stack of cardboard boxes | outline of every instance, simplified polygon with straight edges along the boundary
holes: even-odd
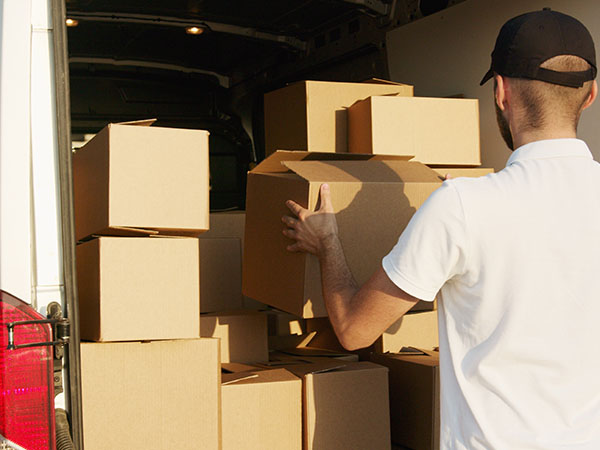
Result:
[[[80,242],[76,248],[79,297],[81,348],[81,371],[84,442],[86,450],[113,448],[141,449],[146,448],[195,448],[189,442],[202,442],[210,449],[219,447],[219,406],[220,400],[219,339],[200,339],[199,324],[199,292],[198,239],[193,236],[208,228],[208,135],[207,131],[170,129],[148,126],[149,122],[108,125],[73,156],[76,237]]]
[[[419,206],[441,185],[444,174],[478,176],[490,172],[479,168],[479,149],[477,101],[461,99],[424,99],[413,97],[413,86],[374,80],[368,83],[300,82],[265,95],[265,132],[267,157],[248,174],[247,212],[208,213],[208,134],[203,131],[147,127],[148,122],[110,125],[74,155],[75,195],[81,338],[84,434],[85,449],[104,448],[301,449],[308,450],[356,449],[387,450],[393,442],[414,448],[433,448],[439,421],[437,398],[437,313],[434,303],[422,302],[389,329],[368,350],[351,355],[340,346],[328,320],[322,295],[318,261],[311,255],[287,252],[281,216],[289,214],[284,201],[291,199],[310,209],[317,205],[320,184],[329,182],[341,239],[350,269],[359,284],[369,279]],[[401,353],[408,347],[422,349],[416,354]]]
[[[459,98],[414,98],[412,86],[377,81],[365,83],[304,82],[295,84],[265,95],[265,133],[267,158],[248,174],[246,240],[243,270],[244,294],[303,319],[303,335],[287,342],[303,347],[344,351],[330,325],[322,296],[318,261],[311,255],[290,253],[285,250],[289,242],[281,233],[280,216],[289,213],[283,203],[289,198],[312,210],[317,206],[319,186],[326,181],[331,187],[332,201],[347,262],[357,282],[363,284],[380,265],[382,257],[390,251],[415,211],[442,182],[445,176],[483,176],[493,171],[480,167],[478,100]],[[390,386],[391,436],[394,443],[411,448],[437,448],[439,444],[439,378],[438,335],[436,303],[419,302],[410,313],[391,326],[369,349],[358,352],[361,357],[388,368]]]

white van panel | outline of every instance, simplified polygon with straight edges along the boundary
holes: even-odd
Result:
[[[43,314],[51,301],[63,302],[64,295],[62,265],[58,176],[58,160],[55,92],[53,68],[54,64],[50,0],[0,0],[1,27],[0,36],[0,288],[31,304]]]
[[[32,302],[32,268],[31,211],[30,102],[30,74],[31,18],[30,0],[1,0],[0,5],[0,194],[0,288],[27,302]]]
[[[53,43],[51,24],[45,11],[49,10],[48,0],[34,0],[32,12],[31,65],[31,144],[33,181],[34,239],[34,296],[37,309],[44,313],[46,305],[53,301],[61,302],[63,297],[62,248],[58,176],[58,158],[56,114]]]

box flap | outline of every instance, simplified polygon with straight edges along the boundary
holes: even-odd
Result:
[[[244,384],[271,383],[282,382],[287,382],[291,381],[296,382],[300,381],[298,377],[287,370],[283,368],[267,369],[266,370],[259,368],[255,370],[241,373],[231,374],[222,374],[222,386],[239,383]]]
[[[406,346],[401,348],[398,354],[405,355],[430,355],[430,356],[435,352],[432,350],[425,350],[418,348],[410,346]]]
[[[90,237],[107,236],[137,237],[147,237],[157,235],[160,233],[156,230],[144,229],[140,228],[122,227],[111,227],[113,228],[108,228],[95,235],[91,235]]]
[[[278,150],[269,156],[257,165],[251,172],[254,173],[285,173],[289,171],[282,163],[286,161],[332,161],[347,160],[354,161],[377,160],[404,161],[410,160],[413,156],[397,155],[379,155],[355,153],[334,153],[314,152],[283,150]]]
[[[221,366],[222,372],[227,373],[232,373],[245,372],[259,369],[255,366],[250,365],[241,363],[221,363]]]
[[[151,119],[144,119],[140,120],[123,122],[115,123],[117,125],[125,125],[146,126],[150,126],[156,122],[157,121],[156,117]]]
[[[291,364],[285,368],[297,376],[303,377],[309,374],[314,374],[328,372],[343,368],[348,364],[342,363],[338,360],[324,360],[322,361],[305,364]]]
[[[281,349],[280,351],[287,354],[296,356],[307,357],[314,357],[318,356],[323,357],[342,357],[347,356],[351,353],[347,352],[338,352],[330,350],[313,347],[299,347],[297,348],[293,348]]]
[[[275,350],[287,349],[291,348],[306,347],[315,336],[318,332],[313,332],[301,335],[294,335],[272,336],[268,336],[269,348]]]
[[[428,350],[418,349],[422,351],[418,353],[405,352],[401,353],[385,353],[384,356],[390,359],[395,360],[414,363],[434,367],[439,365],[439,352]]]
[[[389,85],[406,86],[411,86],[411,85],[404,83],[396,82],[388,80],[377,78],[371,78],[366,80],[362,81],[362,83],[371,84],[385,84]]]
[[[222,385],[226,385],[234,383],[241,381],[259,377],[259,375],[255,373],[247,372],[239,372],[237,373],[226,373],[221,375]]]
[[[286,161],[282,163],[295,173],[308,181],[317,182],[373,182],[378,183],[417,182],[440,183],[439,177],[436,172],[419,163],[406,161],[391,160],[387,161]]]

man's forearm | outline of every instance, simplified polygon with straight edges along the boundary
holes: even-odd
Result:
[[[343,336],[345,329],[349,322],[352,299],[359,289],[348,267],[340,240],[336,235],[327,240],[319,257],[321,273],[322,287],[323,294],[330,321],[338,337]]]

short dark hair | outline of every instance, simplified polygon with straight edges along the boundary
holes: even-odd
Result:
[[[549,120],[557,120],[570,125],[576,130],[584,104],[591,91],[593,81],[585,82],[583,86],[579,88],[570,87],[548,83],[543,81],[520,78],[510,78],[512,87],[517,96],[517,100],[522,106],[524,110],[524,116],[521,122],[523,129],[530,130],[540,129],[546,125]],[[571,55],[560,55],[547,60],[539,66],[541,67],[561,72],[589,70],[590,64],[582,58]]]

